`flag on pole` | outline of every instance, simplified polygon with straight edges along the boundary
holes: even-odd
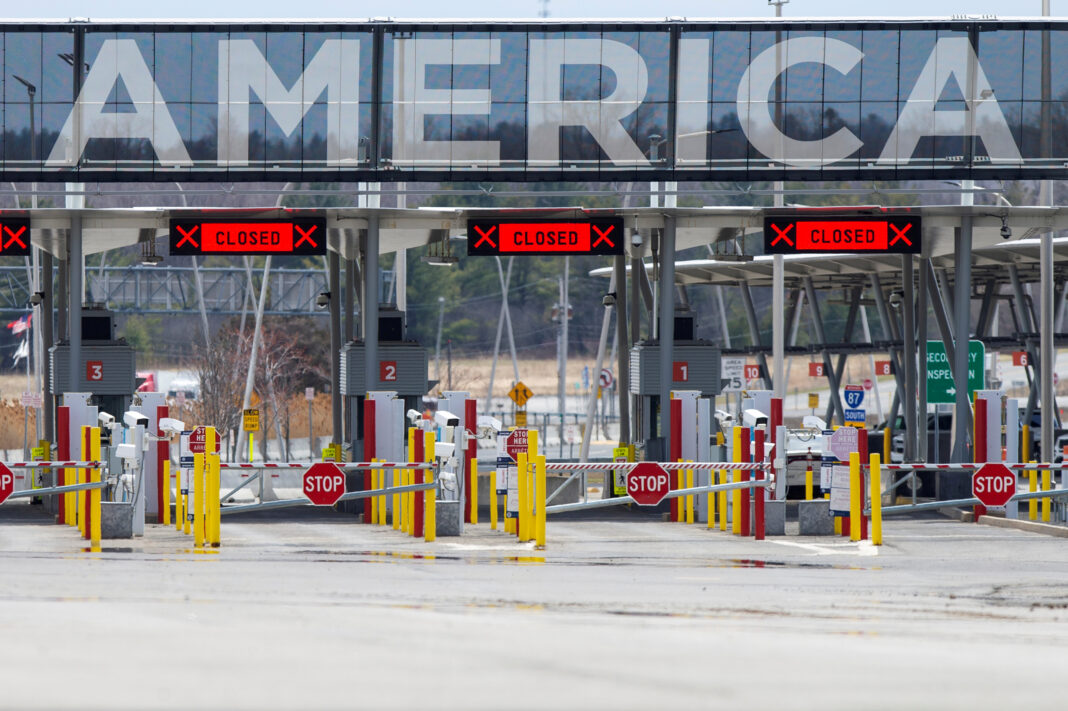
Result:
[[[6,327],[12,330],[12,335],[18,335],[30,329],[32,318],[32,314],[27,314],[15,321],[9,322]]]
[[[16,366],[21,359],[29,357],[29,346],[28,348],[29,339],[28,338],[21,341],[13,357],[14,363]]]

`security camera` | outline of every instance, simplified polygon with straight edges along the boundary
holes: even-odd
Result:
[[[616,302],[617,294],[614,292],[605,294],[602,298],[602,305],[608,307],[614,306]]]
[[[896,291],[890,293],[889,299],[889,303],[890,307],[896,310],[901,308],[903,298],[901,293]]]
[[[169,435],[180,434],[185,430],[186,426],[183,421],[173,418],[161,418],[159,422],[159,429]]]
[[[631,233],[631,244],[635,247],[640,247],[643,243],[643,238],[641,234],[638,230],[633,230]]]
[[[331,296],[331,292],[320,292],[317,296],[315,301],[316,307],[320,309],[324,309],[328,307],[330,303]]]
[[[422,414],[417,410],[413,409],[408,409],[406,415],[408,419],[412,425],[417,425],[422,418]]]
[[[1000,229],[1000,234],[1001,238],[1006,240],[1012,238],[1012,231],[1010,227],[1003,221],[1002,227]]]
[[[455,427],[459,425],[459,417],[447,411],[439,410],[435,412],[434,418],[436,423],[439,427]]]
[[[129,428],[133,428],[139,426],[143,426],[147,427],[149,423],[148,417],[138,412],[130,410],[124,413],[123,418],[124,424]]]
[[[119,458],[124,460],[131,461],[136,459],[136,447],[132,444],[125,443],[117,445],[115,448],[114,454]]]
[[[37,306],[41,304],[44,300],[45,292],[37,291],[32,294],[29,299],[29,304],[32,306]]]
[[[106,412],[101,411],[98,415],[98,422],[101,427],[107,427],[112,424],[115,420],[114,416]]]
[[[477,428],[481,431],[490,430],[494,433],[502,431],[503,423],[498,419],[485,415],[477,416]]]

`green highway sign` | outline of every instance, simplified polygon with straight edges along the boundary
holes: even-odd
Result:
[[[956,400],[956,389],[943,342],[939,340],[928,340],[927,345],[927,403],[932,404],[953,404]],[[974,391],[984,389],[985,347],[981,341],[971,340],[968,347],[968,380],[969,400]]]

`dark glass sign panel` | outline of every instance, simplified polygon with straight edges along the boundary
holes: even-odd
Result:
[[[481,219],[468,221],[468,255],[623,255],[623,220],[619,218],[596,218],[588,220],[499,220]]]
[[[170,255],[177,255],[322,255],[326,254],[326,218],[302,218],[290,220],[241,220],[191,219],[184,218],[170,220]]]
[[[0,217],[0,256],[30,256],[31,252],[30,229],[30,220],[26,218],[14,218]]]
[[[764,221],[764,235],[765,253],[772,254],[823,253],[886,253],[917,254],[921,253],[921,220],[919,216],[869,216],[820,214],[811,216],[782,216],[766,217]]]

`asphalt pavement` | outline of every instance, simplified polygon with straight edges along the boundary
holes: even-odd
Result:
[[[105,542],[101,551],[88,551],[69,527],[51,525],[38,509],[21,502],[0,506],[0,708],[519,708],[756,708],[761,709],[1064,708],[1066,694],[1059,676],[1068,658],[1068,547],[1063,539],[955,521],[939,516],[885,522],[885,545],[856,544],[842,538],[784,537],[758,542],[701,526],[670,523],[641,510],[550,517],[545,551],[479,524],[460,537],[428,543],[327,510],[308,508],[225,518],[220,550],[198,551],[174,529],[150,525],[143,540]]]

